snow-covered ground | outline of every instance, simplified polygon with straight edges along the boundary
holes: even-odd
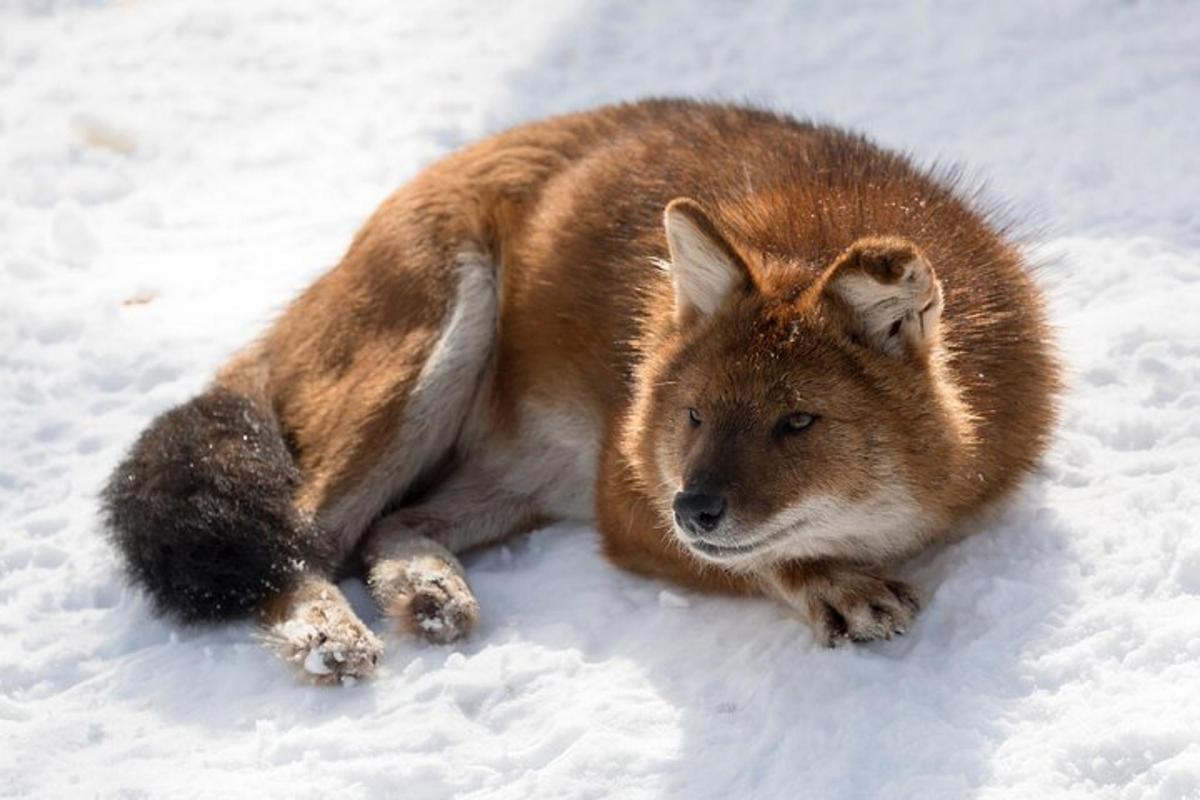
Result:
[[[1200,797],[1200,5],[1172,0],[955,3],[736,2],[543,2],[199,2],[3,0],[0,24],[0,797],[721,797]],[[519,120],[653,92],[743,98],[860,128],[925,160],[962,161],[1030,221],[1072,379],[1060,436],[1046,466],[1004,516],[973,537],[905,569],[932,594],[914,632],[896,642],[828,651],[815,647],[805,626],[768,601],[709,599],[618,572],[599,557],[593,532],[559,525],[468,563],[486,617],[477,637],[460,647],[429,647],[386,633],[389,655],[377,681],[335,691],[299,685],[253,637],[250,625],[183,631],[152,617],[145,598],[124,586],[95,520],[95,491],[125,446],[150,417],[193,392],[297,290],[336,260],[360,221],[387,192],[438,155]],[[349,584],[357,606],[383,632],[359,585]]]

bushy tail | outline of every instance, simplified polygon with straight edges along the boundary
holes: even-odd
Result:
[[[275,420],[245,397],[217,387],[159,416],[144,432],[111,477],[102,495],[107,526],[132,578],[149,591],[161,611],[188,622],[240,619],[256,610],[269,596],[292,587],[301,571],[318,561],[318,530],[297,511],[292,501],[301,477]]]

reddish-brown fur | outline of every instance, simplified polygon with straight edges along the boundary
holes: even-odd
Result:
[[[595,517],[608,556],[618,565],[706,590],[771,593],[811,620],[823,638],[885,636],[905,628],[915,594],[877,571],[933,541],[1010,491],[1038,460],[1051,433],[1058,376],[1042,302],[1017,250],[948,176],[929,173],[853,134],[757,110],[682,101],[650,101],[550,119],[498,135],[437,163],[385,202],[359,233],[343,260],[292,304],[263,339],[223,370],[218,383],[255,399],[276,416],[304,477],[296,502],[348,553],[378,516],[433,495],[447,475],[516,449],[537,425],[537,408],[563,411],[556,429],[595,449]],[[409,412],[410,395],[455,302],[455,262],[463,251],[481,253],[494,265],[499,301],[496,337],[461,434],[410,480],[393,486],[379,471]],[[867,530],[853,544],[811,542],[726,566],[688,551],[672,523],[672,497],[697,475],[720,490],[743,527],[727,536],[754,530],[781,510],[810,501],[846,507],[892,492],[912,499],[922,522],[876,541]],[[837,279],[858,274],[880,286],[896,283],[916,258],[932,267],[945,300],[941,323],[891,354],[872,345],[860,309]],[[736,288],[712,315],[678,309],[671,273],[654,262],[669,259],[662,211],[680,196],[692,199],[677,206],[740,272]],[[800,412],[817,416],[809,431],[779,435],[780,416]],[[564,515],[534,492],[522,524]]]

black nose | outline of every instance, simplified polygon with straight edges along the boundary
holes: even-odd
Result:
[[[727,507],[725,497],[704,492],[685,490],[676,494],[673,503],[676,520],[680,526],[692,532],[710,532],[720,524]]]

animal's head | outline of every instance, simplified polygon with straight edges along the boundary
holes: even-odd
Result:
[[[928,260],[911,241],[888,237],[860,239],[816,273],[809,266],[787,263],[787,255],[740,252],[696,202],[680,198],[666,207],[665,222],[675,303],[673,335],[648,359],[629,435],[647,483],[680,542],[699,558],[737,569],[788,557],[887,555],[911,548],[910,530],[920,511],[913,487],[936,480],[948,465],[939,463],[962,431],[954,429],[955,399],[942,376],[938,341],[943,307],[941,287]]]

